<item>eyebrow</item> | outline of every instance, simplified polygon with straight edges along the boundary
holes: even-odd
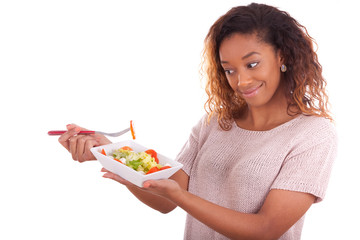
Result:
[[[243,60],[250,57],[251,56],[255,54],[262,55],[258,52],[253,52],[255,51],[248,53],[241,58]],[[222,64],[230,63],[228,61],[221,61],[221,65]]]
[[[251,52],[242,57],[243,60],[255,54],[261,55],[259,54],[261,53],[256,52],[252,51],[254,52]]]

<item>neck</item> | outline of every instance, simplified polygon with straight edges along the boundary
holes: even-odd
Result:
[[[244,119],[246,123],[248,129],[252,130],[256,130],[260,131],[269,130],[278,126],[292,119],[297,116],[288,115],[287,106],[284,109],[279,106],[275,108],[268,108],[267,107],[266,112],[262,111],[259,111],[259,109],[255,109],[249,108],[247,112],[244,117],[246,117]]]
[[[278,126],[296,117],[299,114],[293,115],[289,115],[289,110],[296,110],[292,108],[288,110],[288,102],[284,94],[281,94],[281,91],[278,91],[278,93],[274,95],[271,101],[269,101],[266,105],[258,107],[253,107],[248,105],[248,107],[241,118],[237,119],[236,122],[239,127],[244,128],[250,130],[262,131],[269,130]]]

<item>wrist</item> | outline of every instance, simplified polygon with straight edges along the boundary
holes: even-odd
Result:
[[[170,200],[176,204],[177,206],[181,206],[183,202],[185,202],[186,197],[188,193],[189,192],[181,188],[179,190],[175,192],[175,191],[170,194],[170,196],[169,200]]]

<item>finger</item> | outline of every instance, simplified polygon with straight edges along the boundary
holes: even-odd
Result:
[[[81,128],[79,127],[73,127],[75,128],[70,128],[70,130],[69,130],[60,136],[58,140],[62,146],[64,146],[69,152],[70,150],[69,139],[73,137],[79,132],[81,131]]]
[[[142,187],[141,189],[147,192],[149,192],[156,195],[168,198],[168,190],[169,192],[168,186],[164,185],[161,181],[162,180],[149,180],[145,182],[144,182]]]
[[[66,126],[67,130],[70,130],[78,126],[75,124],[69,124],[67,125]]]
[[[75,124],[69,124],[67,125],[66,126],[67,130],[71,130],[75,128],[80,128],[81,131],[88,131],[88,129],[82,127]]]
[[[103,176],[104,178],[108,178],[116,181],[120,183],[121,184],[129,186],[130,185],[134,185],[128,181],[124,179],[118,175],[111,172],[106,172]]]
[[[143,183],[143,189],[151,191],[157,191],[162,192],[167,191],[170,185],[169,184],[168,185],[169,181],[168,179],[161,179],[159,180],[149,180]]]
[[[84,149],[87,136],[80,136],[77,138],[76,147],[76,152],[77,160],[80,162],[82,162],[82,156],[84,153]]]
[[[111,142],[110,140],[103,135],[99,134],[94,134],[94,136],[95,136],[99,146],[102,145],[110,144]]]
[[[92,148],[95,144],[96,140],[95,140],[94,136],[88,135],[86,136],[82,136],[77,139],[77,146],[76,151],[77,159],[79,162],[83,162],[91,159],[92,155],[90,152],[90,148]],[[85,154],[86,153],[88,154]]]
[[[90,150],[93,147],[98,146],[100,145],[97,139],[95,138],[88,138],[85,143],[84,151],[83,155],[83,159],[84,161],[91,160],[96,160],[95,156],[94,156]]]
[[[104,174],[103,175],[104,178],[108,178],[116,181],[122,184],[124,184],[126,180],[115,174],[111,172],[107,172]]]
[[[72,156],[73,160],[78,160],[77,152],[78,144],[78,139],[84,137],[80,135],[76,135],[72,137],[69,140],[69,150]]]
[[[147,188],[147,189],[151,188],[155,188],[159,185],[157,185],[157,181],[149,180],[143,183],[143,188]]]

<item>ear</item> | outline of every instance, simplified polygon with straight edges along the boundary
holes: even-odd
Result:
[[[285,61],[285,60],[281,51],[279,49],[277,52],[277,58],[279,66],[283,65],[281,64],[286,64]]]

